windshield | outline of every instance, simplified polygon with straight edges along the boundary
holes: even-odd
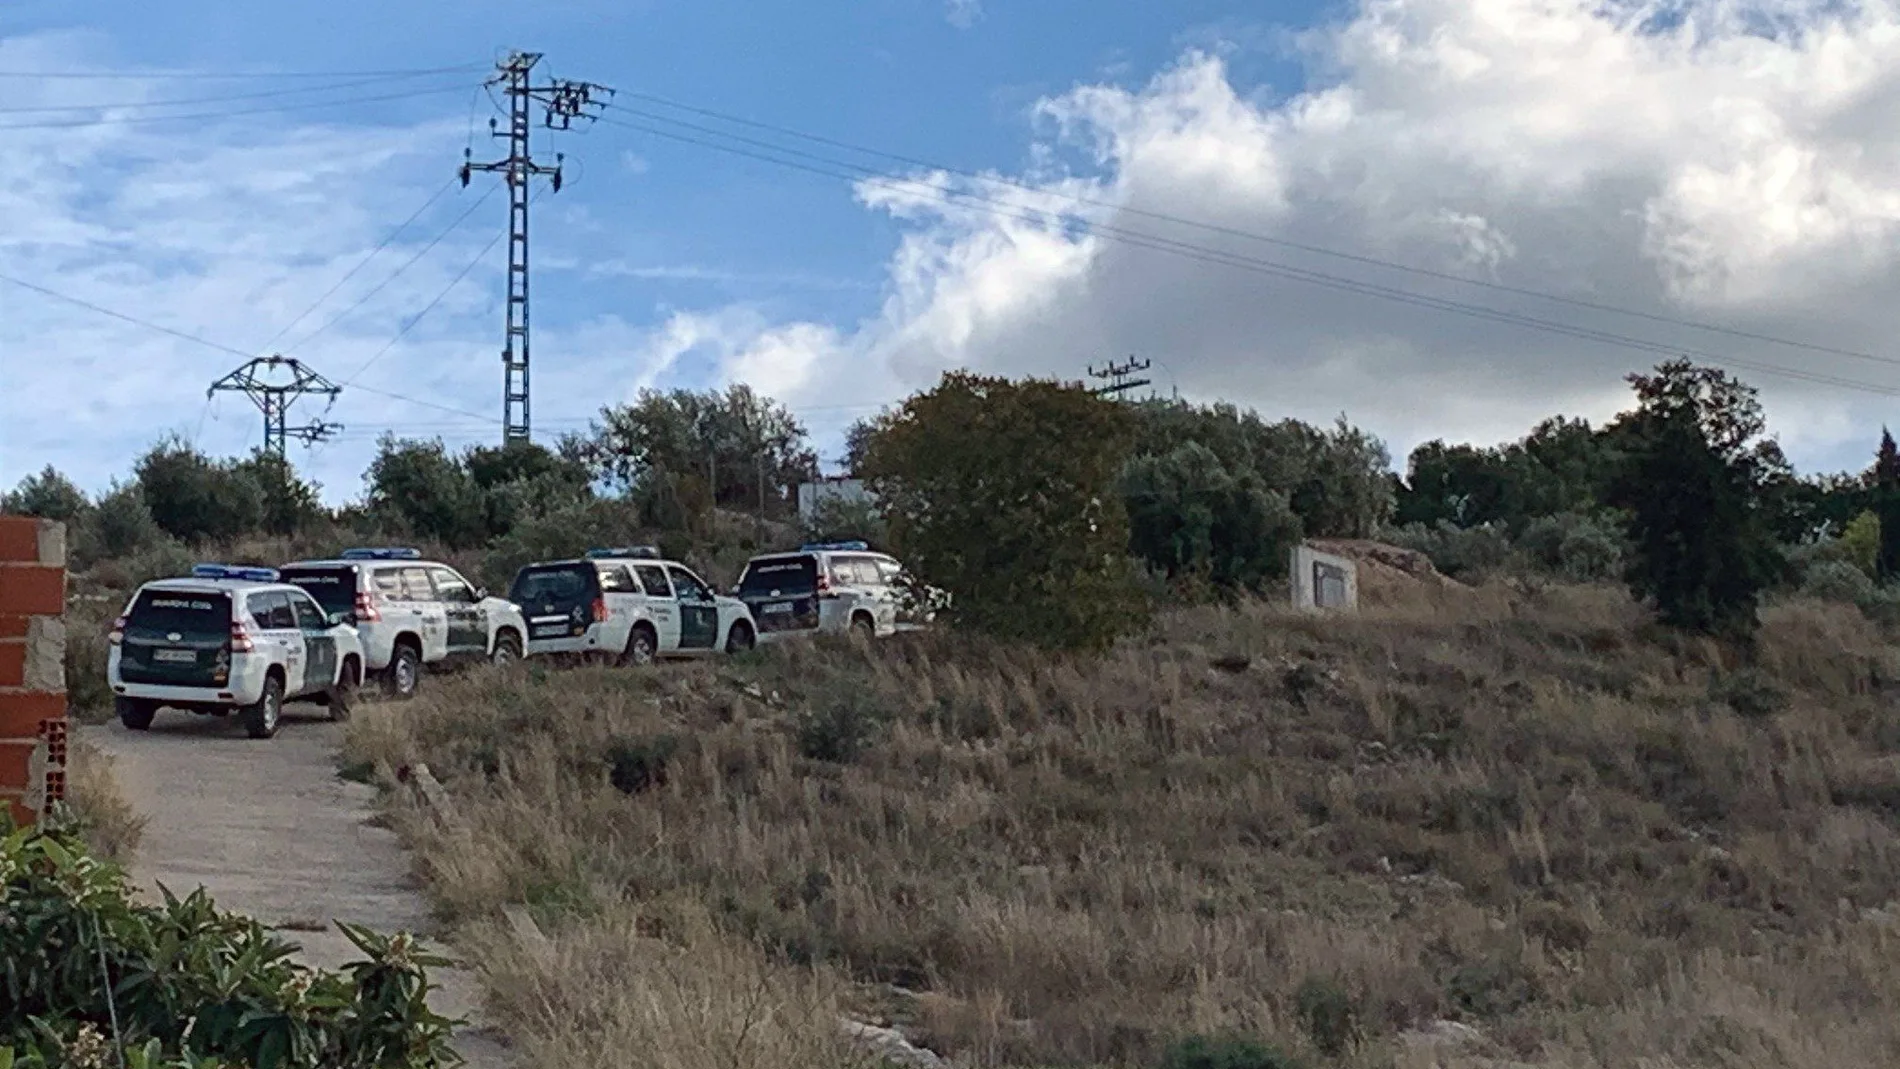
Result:
[[[760,558],[749,563],[740,583],[741,595],[774,596],[808,594],[815,590],[817,573],[814,559],[809,554],[789,557]]]
[[[127,617],[128,631],[168,634],[175,633],[192,638],[222,638],[230,632],[231,613],[228,595],[220,591],[176,591],[148,589],[140,593]]]
[[[281,573],[283,579],[305,590],[327,613],[338,614],[353,612],[355,606],[356,586],[356,570],[352,567],[306,567],[284,569]]]

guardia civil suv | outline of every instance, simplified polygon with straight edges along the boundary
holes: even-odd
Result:
[[[529,629],[528,651],[534,655],[574,655],[644,666],[658,658],[741,651],[753,647],[758,629],[743,602],[721,595],[683,563],[663,559],[655,546],[590,549],[582,559],[532,563],[520,569],[508,595],[526,613]]]
[[[753,613],[763,642],[801,634],[850,632],[870,639],[926,628],[945,599],[941,592],[915,582],[896,559],[874,550],[864,540],[806,543],[795,551],[756,556],[747,563],[735,592]]]
[[[264,739],[276,734],[285,701],[305,699],[327,706],[332,720],[347,719],[354,690],[363,677],[363,649],[356,631],[342,615],[325,611],[300,588],[283,582],[277,570],[200,563],[189,577],[148,582],[136,591],[110,633],[107,673],[120,723],[130,730],[147,731],[161,707],[220,717],[237,714],[250,737]]]
[[[284,581],[304,589],[329,612],[347,614],[361,635],[368,677],[379,681],[386,695],[403,700],[416,694],[425,668],[483,661],[506,662],[523,657],[528,629],[520,609],[506,599],[491,597],[448,565],[423,559],[417,549],[400,547],[365,547],[346,550],[335,559],[293,562],[280,568]]]

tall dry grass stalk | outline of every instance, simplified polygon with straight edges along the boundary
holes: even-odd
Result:
[[[83,737],[71,739],[68,751],[68,806],[72,817],[77,820],[85,838],[95,855],[122,865],[129,863],[143,836],[147,818],[139,814],[120,790],[112,774],[112,758]]]
[[[1342,1065],[1484,1064],[1485,1058],[1584,1067],[1900,1064],[1900,970],[1880,955],[1900,914],[1900,668],[1879,633],[1841,610],[1797,603],[1768,611],[1758,661],[1656,632],[1619,591],[1559,587],[1469,592],[1326,619],[1260,606],[1186,611],[1104,658],[1064,658],[940,637],[876,647],[797,646],[731,662],[638,672],[529,670],[439,683],[424,701],[365,710],[351,727],[354,754],[390,770],[427,760],[461,808],[448,831],[399,813],[446,914],[477,929],[497,1000],[548,1057],[580,1059],[673,1021],[695,1035],[667,1056],[694,1064],[749,1018],[734,1000],[764,975],[785,1059],[830,1057],[815,994],[833,977],[849,980],[848,1004],[896,1020],[929,1045],[985,1065],[1147,1064],[1175,1036],[1240,1030],[1315,1059],[1332,1038],[1351,1036]],[[582,998],[611,972],[667,961],[693,961],[729,993],[717,999],[648,971],[629,992]],[[492,935],[500,904],[525,903],[560,949],[548,967]],[[1410,1032],[1446,1018],[1471,1024],[1483,1038],[1431,1049]],[[682,928],[652,921],[684,903],[711,920]],[[643,922],[674,950],[639,943]],[[573,1017],[566,1039],[544,1023]]]

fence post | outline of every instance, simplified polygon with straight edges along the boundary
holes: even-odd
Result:
[[[0,516],[0,803],[18,824],[35,823],[64,798],[67,724],[64,676],[66,548],[63,524],[31,518]]]

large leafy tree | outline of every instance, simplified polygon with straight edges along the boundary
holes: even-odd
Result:
[[[1790,470],[1777,443],[1764,437],[1765,421],[1754,390],[1721,371],[1680,360],[1661,364],[1652,375],[1630,375],[1640,406],[1620,421],[1619,436],[1625,457],[1611,488],[1612,503],[1628,512],[1631,541],[1637,550],[1628,575],[1634,593],[1654,604],[1665,623],[1687,630],[1751,638],[1757,625],[1756,609],[1762,591],[1780,577],[1784,564],[1772,526],[1765,490]]]
[[[261,504],[261,528],[268,533],[288,536],[307,529],[324,515],[319,496],[320,487],[301,479],[287,458],[258,448],[248,459],[236,464],[234,470],[258,487]]]
[[[136,481],[154,520],[165,531],[183,542],[227,541],[258,530],[264,518],[264,492],[250,472],[233,461],[215,461],[176,436],[161,441],[135,463]]]
[[[456,549],[480,545],[487,533],[487,510],[483,490],[459,458],[451,454],[440,440],[423,441],[384,435],[366,476],[368,506],[371,513],[385,524],[424,538],[436,540]]]
[[[1268,490],[1249,468],[1235,476],[1206,445],[1190,441],[1165,455],[1136,457],[1127,467],[1121,484],[1130,520],[1131,546],[1136,555],[1171,579],[1202,578],[1220,588],[1256,590],[1285,573],[1288,553],[1301,537],[1301,524],[1282,493]]]
[[[1012,381],[954,371],[930,391],[912,397],[871,434],[861,468],[885,515],[894,547],[920,579],[953,595],[952,621],[977,631],[1054,647],[1099,649],[1140,624],[1144,616],[1128,557],[1128,525],[1117,483],[1137,431],[1130,409],[1078,387],[1038,380]]]
[[[715,504],[736,508],[757,509],[763,496],[768,510],[783,511],[795,498],[798,484],[817,478],[817,456],[809,445],[807,431],[787,408],[739,383],[723,391],[643,391],[632,404],[606,408],[594,429],[590,452],[600,475],[629,489],[650,477],[704,477]]]
[[[43,518],[63,522],[71,522],[88,508],[87,496],[70,480],[50,465],[37,474],[26,476],[13,491],[0,496],[0,512]]]

